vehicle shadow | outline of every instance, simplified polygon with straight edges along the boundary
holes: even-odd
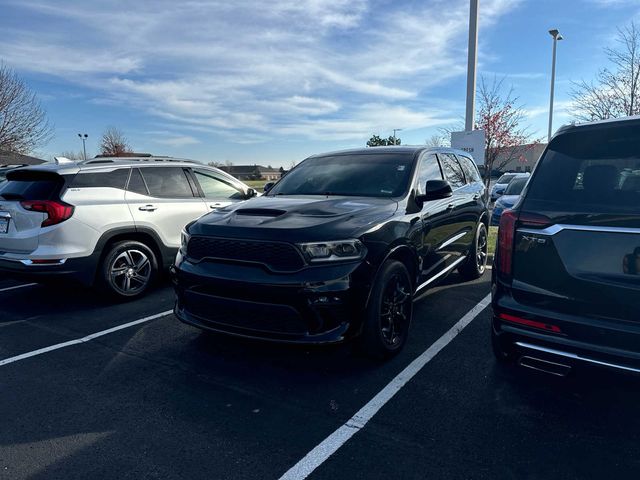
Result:
[[[163,291],[170,286],[169,281],[162,281],[145,297],[139,300],[131,301],[118,301],[94,289],[75,285],[70,285],[63,283],[54,283],[38,284],[8,291],[0,292],[0,325],[17,321],[31,319],[42,316],[53,317],[58,314],[71,315],[81,312],[85,312],[91,316],[95,315],[97,310],[120,306],[152,304],[164,295]]]

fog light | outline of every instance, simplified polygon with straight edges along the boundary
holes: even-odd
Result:
[[[338,304],[342,303],[342,299],[340,297],[336,296],[320,296],[318,297],[310,300],[311,305],[331,305]]]

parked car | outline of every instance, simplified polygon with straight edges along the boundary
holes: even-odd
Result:
[[[508,185],[514,178],[523,177],[529,177],[531,173],[526,172],[522,173],[506,173],[501,176],[494,185],[491,191],[491,200],[495,201],[502,195],[503,195]]]
[[[561,128],[550,142],[515,208],[504,212],[500,221],[498,245],[493,273],[493,312],[492,341],[495,354],[499,360],[516,361],[523,365],[564,375],[576,364],[584,363],[640,372],[640,326],[638,312],[640,301],[640,131],[640,118],[632,117],[622,120],[591,123]]]
[[[491,216],[491,225],[498,226],[500,218],[504,210],[512,208],[520,198],[520,195],[527,182],[530,177],[516,177],[511,180],[505,190],[503,195],[496,200]]]
[[[132,298],[144,294],[160,271],[172,264],[180,242],[180,231],[188,223],[211,210],[244,200],[255,195],[255,191],[220,170],[193,162],[151,158],[101,158],[75,164],[48,165],[34,166],[8,172],[6,185],[0,190],[0,275],[18,277],[37,282],[61,277],[100,287],[117,297]]]
[[[450,149],[431,149],[424,147],[382,147],[335,152],[310,157],[294,168],[262,197],[215,211],[186,226],[174,269],[177,297],[175,313],[181,321],[214,332],[293,343],[330,343],[356,337],[367,352],[380,358],[396,354],[405,343],[412,317],[412,301],[416,292],[434,284],[457,268],[465,279],[478,278],[486,269],[488,216],[483,187],[475,162],[464,152]]]

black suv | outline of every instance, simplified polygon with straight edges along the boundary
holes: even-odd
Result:
[[[488,220],[485,191],[475,164],[465,152],[421,147],[381,147],[336,152],[310,157],[293,169],[263,196],[213,212],[186,226],[174,269],[177,296],[176,317],[199,328],[241,336],[296,343],[331,343],[357,336],[367,352],[380,358],[397,353],[406,341],[412,314],[412,300],[415,292],[432,284],[457,267],[465,279],[477,278],[485,272]]]
[[[519,201],[513,210],[504,212],[500,222],[498,246],[493,273],[493,348],[498,359],[516,361],[528,367],[565,375],[576,363],[587,363],[640,371],[640,202],[640,119],[636,118],[571,126],[560,129],[543,154]]]

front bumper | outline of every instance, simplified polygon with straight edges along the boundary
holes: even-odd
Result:
[[[635,373],[640,373],[640,323],[622,321],[573,315],[547,310],[537,306],[531,306],[515,300],[510,289],[504,286],[493,286],[493,313],[492,330],[504,350],[511,352],[516,359],[527,356],[574,366],[587,364]],[[553,333],[503,320],[499,314],[506,314],[558,327],[561,333]]]
[[[320,344],[341,342],[359,332],[362,316],[370,286],[368,280],[370,273],[369,265],[365,262],[310,267],[295,273],[275,274],[259,266],[204,261],[197,263],[191,263],[178,254],[172,274],[176,292],[175,314],[179,320],[202,329],[236,336],[288,343]]]

